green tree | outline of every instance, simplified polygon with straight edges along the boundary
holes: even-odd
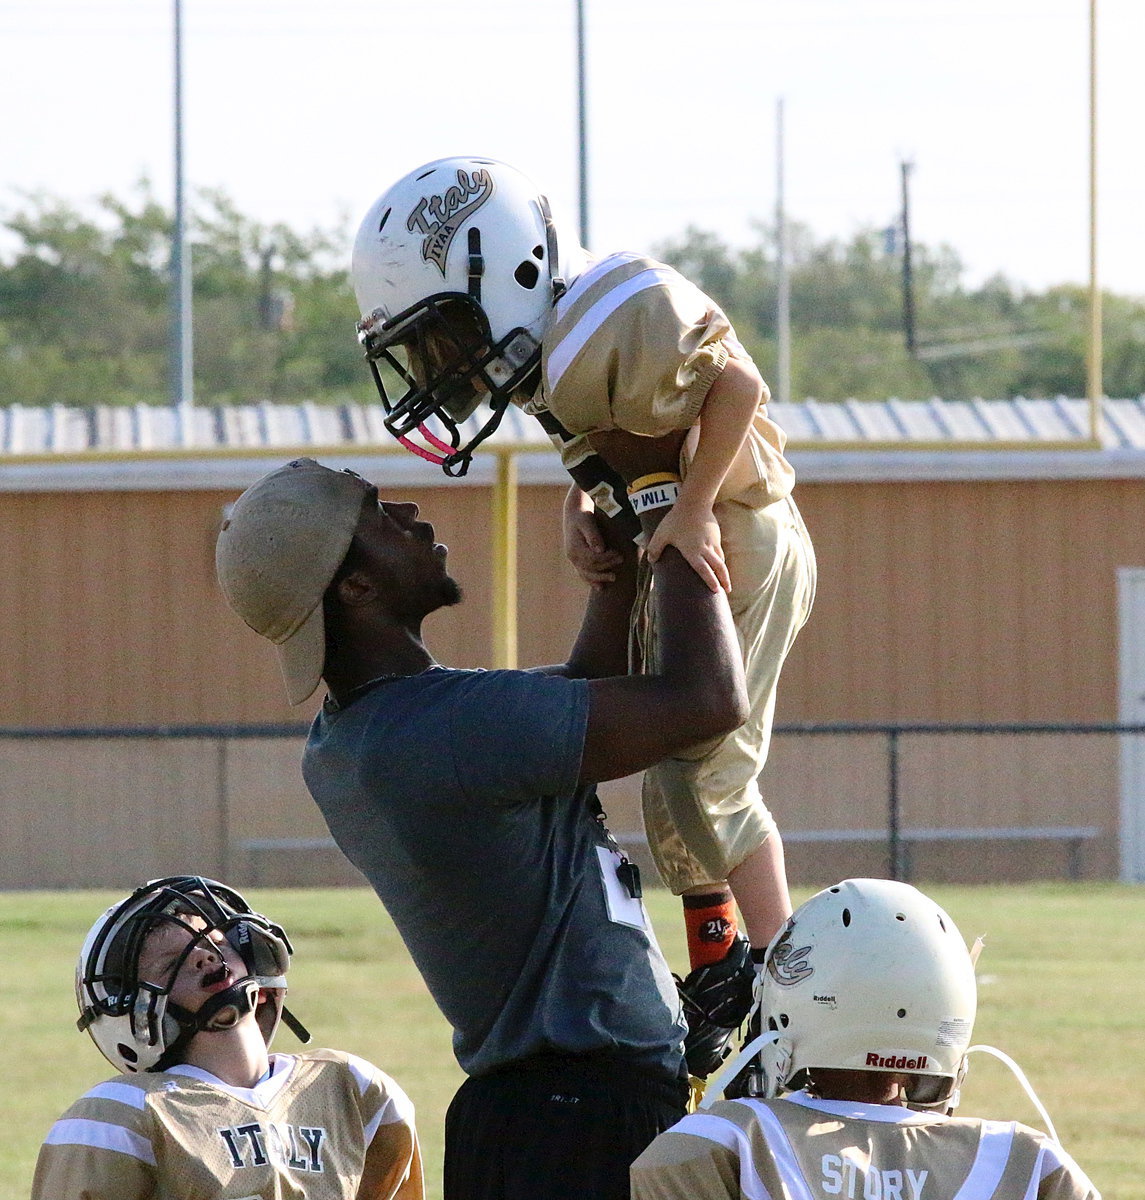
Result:
[[[0,266],[0,403],[163,403],[168,397],[168,349],[171,323],[169,265],[173,219],[142,182],[129,203],[102,195],[88,214],[61,200],[37,194],[2,222],[17,248]],[[196,397],[206,402],[329,399],[368,385],[354,339],[355,303],[346,277],[347,239],[343,231],[316,230],[302,235],[282,224],[264,225],[244,217],[223,192],[199,193],[189,231],[192,269]]]
[[[1029,293],[1000,276],[969,289],[957,256],[947,247],[912,246],[917,353],[908,354],[903,334],[902,262],[877,229],[861,230],[848,240],[819,239],[806,227],[793,223],[788,230],[794,396],[821,400],[1081,394],[1085,384],[1088,297],[1078,286]],[[126,200],[104,195],[84,209],[43,194],[31,195],[0,220],[12,249],[0,255],[0,404],[167,402],[172,217],[143,181]],[[244,216],[222,191],[198,192],[189,229],[193,278],[196,398],[203,402],[372,400],[374,394],[354,336],[356,306],[347,278],[349,238],[345,229],[296,231],[281,223],[263,224]],[[724,306],[767,377],[775,376],[777,275],[774,230],[759,224],[753,245],[733,248],[713,233],[692,226],[657,251]],[[1145,302],[1107,294],[1103,303],[1106,393],[1125,397],[1145,392]]]
[[[899,398],[906,399],[1079,395],[1084,392],[1088,302],[1082,288],[1058,287],[1040,294],[1028,292],[997,275],[974,289],[963,284],[963,267],[951,248],[911,245],[917,354],[907,353],[903,328],[902,259],[887,249],[881,231],[861,230],[848,241],[817,241],[807,228],[794,224],[788,232],[793,394],[826,400]],[[727,309],[741,338],[767,375],[775,376],[777,279],[774,232],[760,225],[757,245],[735,250],[710,233],[691,226],[680,239],[663,243],[656,253],[680,269]],[[1107,294],[1104,301],[1105,393],[1129,397],[1145,391],[1145,303]]]

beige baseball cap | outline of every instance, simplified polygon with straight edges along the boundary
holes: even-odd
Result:
[[[220,531],[215,549],[218,580],[229,604],[253,630],[276,644],[290,704],[299,705],[309,698],[319,685],[326,655],[322,597],[347,553],[370,485],[352,472],[332,470],[309,458],[300,458],[262,477],[238,498]]]

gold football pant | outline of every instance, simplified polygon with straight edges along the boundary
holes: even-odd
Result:
[[[645,772],[642,790],[643,817],[651,852],[663,881],[676,895],[696,886],[720,882],[777,830],[774,819],[764,803],[757,780],[769,750],[778,680],[783,662],[811,610],[816,586],[816,563],[811,541],[794,501],[790,497],[756,510],[731,501],[718,504],[715,509],[732,586],[730,604],[744,660],[750,709],[746,723],[728,736],[692,748],[687,754],[665,760]],[[655,656],[656,631],[653,626],[645,631],[644,655]]]

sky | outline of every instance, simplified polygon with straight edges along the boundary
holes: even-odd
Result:
[[[901,161],[911,161],[911,237],[957,251],[971,286],[999,272],[1029,289],[1089,280],[1089,1],[1074,0],[585,0],[590,250],[650,250],[694,225],[737,247],[757,242],[757,222],[775,219],[778,100],[783,101],[785,210],[822,239],[892,224],[901,208]],[[499,157],[530,173],[573,227],[578,222],[576,0],[182,0],[186,180],[190,188],[222,188],[244,213],[262,222],[352,232],[376,195],[420,163],[455,153]],[[164,203],[173,200],[173,0],[0,0],[0,217],[39,191],[84,206],[106,191],[126,199],[144,176]],[[1111,291],[1145,297],[1145,164],[1140,66],[1145,48],[1145,5],[1139,0],[1098,0],[1098,278]]]

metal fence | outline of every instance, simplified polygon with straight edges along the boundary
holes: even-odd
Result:
[[[783,832],[792,882],[829,882],[846,874],[883,874],[895,878],[972,882],[1049,877],[1145,881],[1145,725],[1101,724],[828,723],[777,726],[762,784]],[[62,729],[0,729],[0,829],[4,830],[0,888],[126,887],[143,877],[188,871],[211,874],[242,885],[345,884],[363,881],[335,849],[297,769],[306,728],[296,725]],[[635,853],[644,853],[636,777],[601,787],[612,828]]]
[[[889,878],[911,880],[921,851],[961,849],[975,855],[988,846],[1014,857],[1040,848],[1042,864],[1058,853],[1066,878],[1117,877],[1129,882],[1145,881],[1145,845],[1142,838],[1145,791],[1145,725],[1117,723],[824,723],[776,726],[774,746],[801,739],[812,747],[802,758],[816,760],[814,744],[825,739],[873,739],[879,747],[883,780],[880,822],[864,826],[853,823],[815,828],[783,827],[786,844],[879,843],[885,852],[884,870]],[[791,771],[777,773],[791,783]]]

